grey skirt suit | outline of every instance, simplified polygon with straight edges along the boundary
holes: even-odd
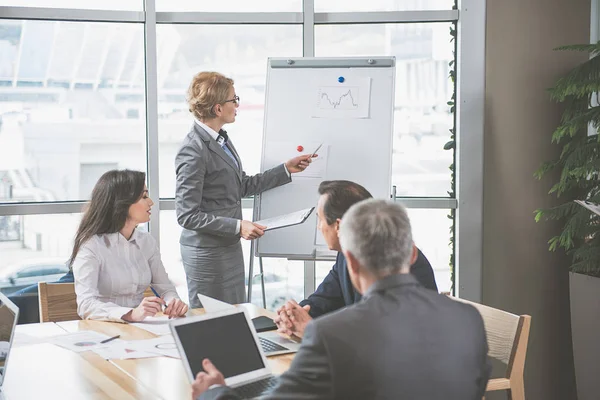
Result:
[[[241,199],[290,182],[290,177],[282,164],[261,174],[249,176],[243,172],[241,160],[231,141],[228,141],[227,146],[236,159],[237,165],[218,143],[202,127],[194,123],[177,154],[175,159],[176,181],[175,207],[178,223],[183,228],[180,240],[182,259],[187,279],[190,307],[202,307],[196,295],[200,293],[234,304],[245,302],[244,263],[239,233],[237,226],[242,219]]]

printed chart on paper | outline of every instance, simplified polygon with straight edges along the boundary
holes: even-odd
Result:
[[[312,118],[345,118],[349,119],[358,118],[369,118],[370,88],[371,78],[357,78],[352,80],[348,79],[346,84],[334,84],[322,82],[316,86],[316,103],[314,104]]]
[[[323,86],[319,88],[318,102],[317,106],[321,109],[338,110],[357,110],[359,107],[359,100],[360,88],[357,86]]]

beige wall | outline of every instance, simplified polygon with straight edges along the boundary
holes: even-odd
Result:
[[[560,45],[589,42],[590,0],[487,0],[486,51],[486,92],[484,174],[483,300],[486,304],[520,314],[524,312],[533,316],[525,376],[527,398],[535,400],[569,400],[575,398],[570,326],[567,259],[563,254],[547,252],[547,241],[558,227],[550,223],[534,223],[533,212],[536,208],[550,206],[556,201],[547,195],[551,180],[536,181],[532,174],[542,161],[556,157],[559,148],[550,144],[550,135],[559,121],[561,108],[550,101],[546,90],[560,76],[584,59],[585,55],[554,52],[553,48]]]

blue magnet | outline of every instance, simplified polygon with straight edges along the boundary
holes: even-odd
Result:
[[[338,78],[338,82],[341,83],[343,83],[345,80],[345,78],[341,76]]]

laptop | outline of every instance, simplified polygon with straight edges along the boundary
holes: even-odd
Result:
[[[272,356],[297,352],[300,346],[300,343],[285,337],[275,331],[259,332],[258,337],[264,353],[268,356]],[[202,294],[197,294],[198,297],[203,307],[207,313],[211,313],[229,310],[234,310],[239,309],[235,306]]]
[[[9,356],[13,341],[19,314],[19,308],[3,294],[0,292],[0,392],[2,391],[8,363]]]
[[[241,307],[223,311],[203,314],[199,316],[175,320],[169,325],[171,329],[189,380],[193,382],[197,374],[203,370],[202,361],[207,358],[221,371],[224,376],[226,384],[235,389],[242,398],[256,398],[271,388],[275,386],[276,378],[271,372],[256,333],[252,326],[251,320],[247,311]]]

